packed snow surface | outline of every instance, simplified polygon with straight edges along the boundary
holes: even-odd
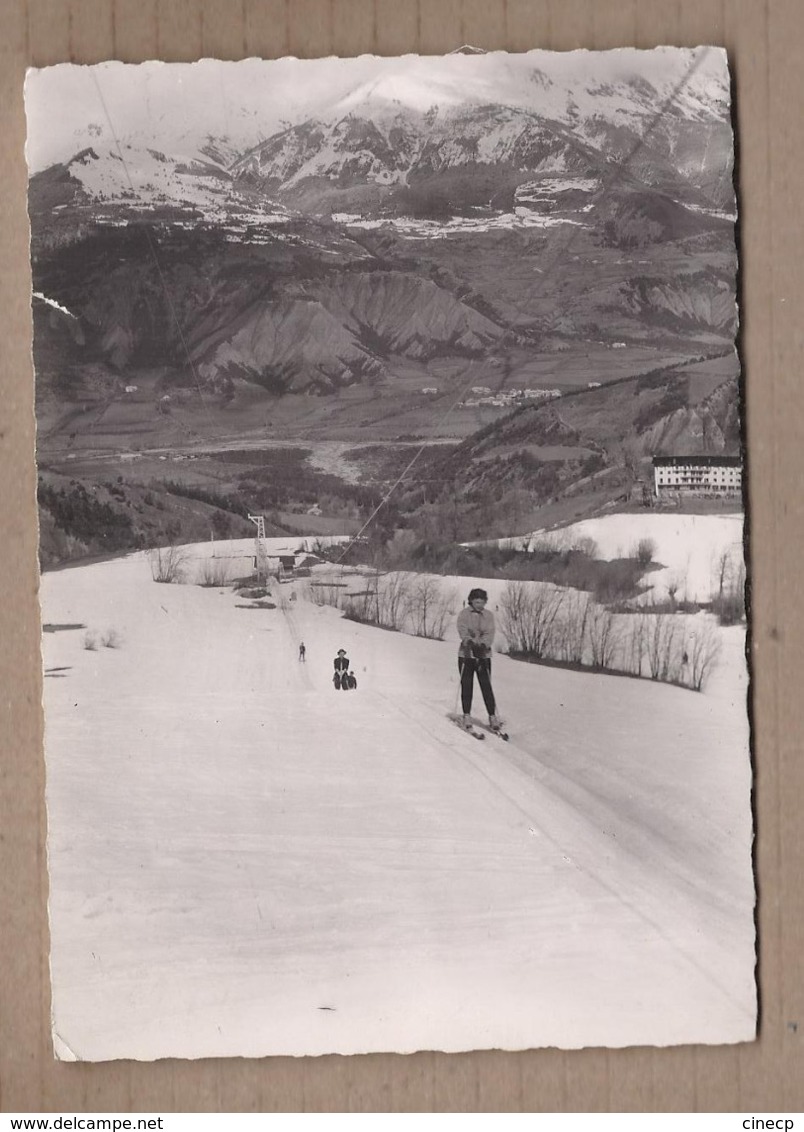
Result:
[[[63,1059],[295,1055],[393,1050],[607,1046],[746,1041],[754,1036],[755,1014],[750,782],[743,631],[724,629],[722,662],[703,695],[646,681],[529,665],[494,655],[494,681],[512,741],[466,737],[446,717],[457,705],[456,640],[432,641],[374,629],[304,601],[301,585],[272,583],[271,609],[224,588],[154,583],[146,556],[141,555],[50,573],[42,578],[54,1047]],[[349,654],[359,687],[346,695],[332,685],[333,657],[340,647]]]

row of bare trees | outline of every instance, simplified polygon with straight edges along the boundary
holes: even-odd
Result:
[[[171,584],[182,584],[188,582],[205,587],[221,588],[231,583],[240,562],[238,558],[190,555],[185,546],[169,545],[164,547],[154,548],[147,553],[153,580],[158,583]]]
[[[331,580],[313,582],[308,587],[308,597],[316,604],[333,606],[342,609],[347,618],[397,631],[408,632],[421,637],[443,640],[456,610],[456,599],[454,591],[445,589],[437,577],[430,575],[418,575],[402,572],[394,572],[384,575],[377,573],[365,579],[366,588],[356,592],[349,589],[346,582]]]
[[[500,601],[500,626],[508,641],[511,654],[529,660],[558,662],[612,672],[620,672],[684,686],[701,691],[716,665],[720,649],[720,640],[716,627],[710,619],[699,617],[692,627],[686,619],[645,606],[630,614],[617,613],[595,602],[589,594],[550,586],[511,581],[507,584]]]
[[[716,666],[721,644],[714,620],[702,615],[692,619],[646,605],[631,613],[619,613],[597,602],[586,592],[523,581],[508,581],[499,602],[499,626],[507,640],[510,655],[528,660],[553,662],[627,674],[701,690]],[[312,601],[342,609],[346,617],[368,624],[443,640],[457,608],[455,590],[445,590],[443,581],[435,576],[397,572],[363,576],[364,588],[356,592],[345,580],[325,579],[309,584],[308,595]]]

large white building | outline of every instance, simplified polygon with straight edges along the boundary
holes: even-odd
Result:
[[[654,484],[656,496],[660,498],[663,494],[680,492],[694,494],[717,495],[740,495],[742,486],[742,464],[739,457],[715,455],[695,456],[653,456]]]

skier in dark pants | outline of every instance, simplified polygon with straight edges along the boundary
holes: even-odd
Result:
[[[461,686],[462,726],[470,727],[474,680],[476,674],[489,718],[489,726],[494,730],[500,730],[502,723],[496,713],[496,704],[491,682],[491,651],[495,633],[494,615],[486,609],[488,597],[486,591],[476,588],[469,593],[467,607],[458,615],[457,626],[460,642],[458,662]]]
[[[348,690],[348,682],[349,662],[344,649],[339,649],[337,655],[334,660],[334,668],[335,670],[333,678],[334,688],[339,689]]]
[[[305,645],[302,641],[299,646],[299,662],[306,662],[306,649]]]

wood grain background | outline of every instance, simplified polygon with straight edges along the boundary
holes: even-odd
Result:
[[[5,1112],[338,1111],[794,1111],[804,1109],[804,759],[802,755],[804,585],[799,554],[804,542],[804,322],[801,290],[804,255],[804,4],[793,0],[0,0],[0,619],[0,1109]],[[63,62],[129,61],[354,54],[442,53],[467,42],[490,49],[509,49],[718,44],[727,47],[734,75],[739,151],[742,351],[748,443],[754,663],[753,708],[761,1010],[759,1041],[735,1047],[440,1054],[148,1063],[62,1064],[53,1060],[49,1036],[47,890],[36,545],[33,390],[22,88],[25,68]]]

